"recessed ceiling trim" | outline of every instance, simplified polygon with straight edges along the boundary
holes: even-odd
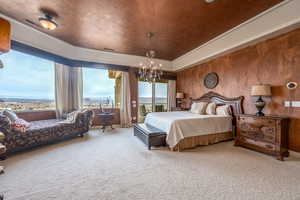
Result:
[[[72,45],[49,35],[31,27],[15,20],[0,13],[0,17],[7,19],[11,23],[12,31],[12,39],[16,41],[51,53],[63,56],[67,58],[75,60],[79,60],[91,62],[95,62],[107,64],[120,65],[126,66],[139,67],[139,63],[144,59],[146,60],[147,58],[142,56],[138,56],[104,51],[97,50],[84,48]],[[168,71],[172,71],[172,62],[170,61],[159,59],[155,59],[159,62],[163,64],[163,69]]]
[[[223,55],[231,50],[236,50],[240,47],[244,47],[250,44],[252,45],[259,41],[263,38],[265,40],[285,32],[279,30],[285,29],[290,32],[292,26],[293,29],[299,27],[300,19],[300,0],[286,0],[269,9],[264,12],[232,29],[213,39],[193,50],[177,58],[172,61],[173,67],[173,71],[176,71],[202,63],[207,61],[218,56]],[[278,33],[276,35],[271,33]]]

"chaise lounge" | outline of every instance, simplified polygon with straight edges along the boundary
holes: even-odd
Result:
[[[29,129],[24,132],[18,131],[11,128],[11,124],[9,119],[5,115],[0,115],[0,131],[4,133],[5,137],[3,143],[6,147],[7,150],[5,155],[20,151],[27,150],[39,146],[63,140],[68,138],[72,138],[80,136],[82,137],[84,133],[88,132],[92,120],[93,112],[87,109],[86,111],[78,114],[76,118],[75,123],[60,123],[64,120],[55,119],[35,121],[31,121]]]

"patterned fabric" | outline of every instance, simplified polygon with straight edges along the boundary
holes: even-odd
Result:
[[[11,122],[10,120],[6,115],[0,114],[0,131],[3,132],[5,131],[3,130],[5,130],[9,131],[11,128]]]
[[[87,112],[86,111],[86,109],[81,109],[83,110],[72,111],[74,112],[69,113],[66,115],[66,119],[62,121],[58,122],[60,123],[71,124],[76,122],[77,116],[81,113]]]
[[[30,123],[26,121],[23,119],[18,118],[18,119],[15,120],[11,125],[14,130],[22,132],[26,132],[29,127],[30,127]]]
[[[13,111],[9,110],[8,111],[7,109],[3,111],[3,115],[7,116],[10,120],[12,122],[16,121],[18,118],[18,117]]]
[[[7,124],[7,118],[1,118],[0,114],[0,129],[6,136],[3,142],[7,149],[7,153],[11,153],[28,149],[45,144],[81,135],[89,131],[89,129],[93,115],[93,111],[87,110],[86,112],[78,114],[76,120],[75,124],[66,124],[58,123],[63,120],[49,120],[33,121],[25,133],[9,128]]]

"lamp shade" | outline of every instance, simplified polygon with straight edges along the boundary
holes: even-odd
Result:
[[[184,93],[180,92],[178,92],[177,94],[176,92],[176,97],[177,99],[181,99],[184,98]]]
[[[271,86],[269,85],[254,85],[253,87],[252,85],[251,92],[251,96],[271,96]]]

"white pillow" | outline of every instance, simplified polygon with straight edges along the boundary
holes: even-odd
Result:
[[[205,114],[207,104],[209,103],[206,102],[194,102],[191,107],[190,113],[191,112],[195,114]]]
[[[229,116],[231,115],[230,105],[225,105],[221,106],[217,106],[216,110],[216,114],[218,115]]]
[[[216,104],[212,102],[213,103],[209,103],[207,106],[206,110],[206,114],[211,115],[216,115],[216,109],[217,105]]]

